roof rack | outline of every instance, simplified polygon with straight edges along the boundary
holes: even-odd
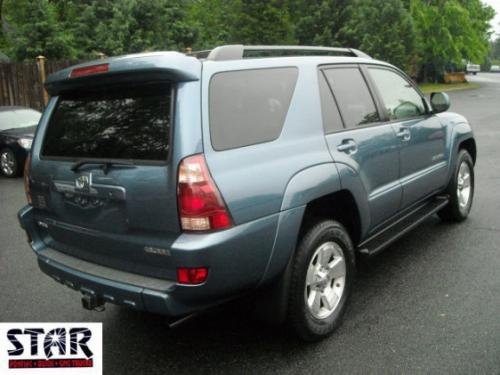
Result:
[[[254,46],[236,45],[223,45],[210,50],[197,51],[188,54],[201,59],[205,59],[214,61],[233,60],[237,60],[245,58],[268,57],[299,56],[347,56],[365,58],[371,58],[370,56],[361,51],[351,48],[322,47],[312,46],[278,46],[258,45]]]

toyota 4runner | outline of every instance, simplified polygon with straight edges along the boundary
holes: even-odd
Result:
[[[45,84],[51,98],[39,124],[25,172],[25,186],[28,203],[18,215],[42,271],[57,281],[82,293],[84,307],[95,310],[107,302],[174,317],[183,317],[255,290],[259,312],[275,322],[287,321],[304,340],[315,340],[331,333],[340,322],[353,282],[357,260],[376,254],[435,212],[447,221],[462,221],[467,217],[473,200],[476,145],[466,118],[448,111],[448,95],[434,92],[428,102],[415,84],[399,69],[354,49],[340,48],[229,45],[188,55],[175,52],[145,53],[101,60],[71,67],[51,75]]]

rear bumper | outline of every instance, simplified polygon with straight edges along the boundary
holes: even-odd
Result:
[[[86,262],[51,249],[46,249],[38,254],[38,263],[41,270],[58,282],[85,294],[98,297],[105,302],[131,307],[135,309],[174,316],[186,314],[192,312],[193,308],[180,303],[170,296],[176,287],[176,283],[172,281],[150,278],[105,267]]]
[[[21,225],[31,239],[30,245],[37,256],[40,269],[55,280],[73,289],[109,302],[151,312],[172,316],[179,316],[198,311],[236,296],[242,292],[258,285],[266,271],[273,247],[279,214],[273,215],[220,232],[201,235],[187,234],[180,235],[171,248],[172,257],[182,262],[179,266],[197,265],[200,260],[209,267],[209,277],[204,284],[195,286],[181,285],[174,281],[137,274],[89,262],[53,249],[49,246],[50,240],[44,237],[45,230],[40,225],[31,206],[27,206],[19,211],[18,216]]]

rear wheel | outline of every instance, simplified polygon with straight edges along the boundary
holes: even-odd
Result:
[[[324,220],[313,225],[302,238],[297,249],[294,261],[290,289],[289,320],[299,337],[307,341],[315,341],[328,335],[338,327],[345,310],[346,304],[354,278],[354,251],[352,243],[346,230],[340,223],[330,220]]]
[[[13,151],[9,148],[5,148],[0,151],[0,169],[1,173],[7,177],[17,177],[20,172],[19,164],[17,160]]]
[[[460,222],[466,219],[470,211],[472,205],[474,190],[474,167],[472,158],[466,150],[460,150],[457,157],[457,161],[454,172],[446,191],[450,198],[449,204],[437,213],[443,220],[448,221]]]

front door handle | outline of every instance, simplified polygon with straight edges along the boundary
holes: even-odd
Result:
[[[411,138],[411,133],[409,128],[407,127],[402,126],[396,135],[404,141],[409,141]]]
[[[344,139],[341,144],[337,146],[337,150],[340,152],[343,152],[349,155],[353,154],[357,152],[357,146],[356,142],[352,139]]]

